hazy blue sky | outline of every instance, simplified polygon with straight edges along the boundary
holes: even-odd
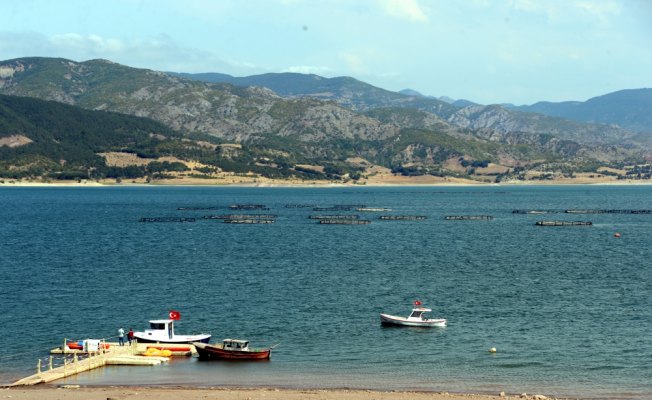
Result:
[[[652,0],[261,0],[0,0],[0,60],[31,56],[63,57],[77,61],[102,58],[130,66],[157,70],[185,72],[221,72],[237,76],[288,71],[317,74],[329,77],[350,76],[389,90],[414,89],[428,95],[463,98],[482,103],[503,103],[529,104],[539,100],[580,100],[622,89],[652,87]]]

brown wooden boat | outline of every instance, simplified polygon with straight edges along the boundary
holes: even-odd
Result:
[[[198,354],[200,360],[265,360],[270,359],[272,347],[259,349],[249,347],[249,342],[245,340],[233,339],[224,339],[222,344],[193,343]]]

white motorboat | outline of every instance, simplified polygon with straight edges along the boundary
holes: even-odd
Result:
[[[211,334],[183,335],[178,335],[174,333],[174,319],[164,319],[160,320],[149,320],[150,328],[142,332],[134,332],[134,338],[140,343],[172,343],[176,344],[197,342],[208,343],[211,337]]]
[[[430,308],[421,307],[421,301],[415,301],[411,314],[407,317],[394,316],[392,315],[381,313],[380,316],[382,325],[387,326],[403,326],[426,327],[445,327],[447,323],[447,319],[433,319],[427,318],[424,314],[432,311]]]

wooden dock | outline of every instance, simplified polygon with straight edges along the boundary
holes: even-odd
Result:
[[[65,348],[52,349],[48,364],[44,366],[39,358],[35,374],[14,382],[9,386],[30,386],[50,382],[109,365],[157,365],[168,361],[169,357],[147,356],[142,356],[152,344],[134,342],[130,345],[120,346],[116,343],[109,343],[108,348],[101,347],[101,351],[87,352],[79,350],[69,350]],[[189,352],[173,352],[172,356],[177,355],[189,356],[195,351],[194,346],[188,344]],[[171,345],[155,344],[156,348],[164,348]],[[62,362],[60,366],[55,366],[55,359]]]

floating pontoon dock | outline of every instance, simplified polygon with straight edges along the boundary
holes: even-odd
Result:
[[[148,366],[157,365],[168,361],[170,357],[164,357],[153,355],[144,356],[148,348],[165,349],[173,349],[172,356],[189,356],[196,352],[194,345],[183,345],[188,351],[181,351],[180,344],[168,345],[164,344],[138,343],[134,341],[131,345],[127,344],[120,346],[116,343],[101,344],[98,351],[69,350],[65,347],[52,349],[48,364],[44,366],[39,358],[35,374],[16,381],[9,386],[28,386],[51,382],[108,365],[144,365]],[[60,366],[55,367],[55,359],[60,362]]]

